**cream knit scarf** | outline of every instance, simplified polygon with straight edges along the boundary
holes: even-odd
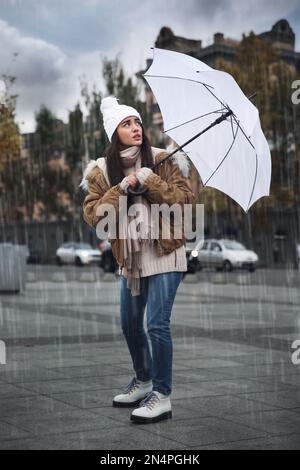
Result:
[[[125,222],[125,218],[119,223],[122,224],[122,234],[128,234],[123,240],[124,248],[124,268],[123,273],[127,280],[127,288],[131,289],[131,295],[134,296],[140,295],[140,282],[141,266],[142,246],[152,244],[151,231],[150,204],[144,196],[134,196],[134,204],[140,204],[133,213],[136,215],[127,215],[127,227]],[[120,152],[120,156],[123,169],[126,176],[130,173],[134,172],[141,167],[141,161],[140,146],[132,146]]]

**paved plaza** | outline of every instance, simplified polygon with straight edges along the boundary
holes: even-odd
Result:
[[[18,294],[4,293],[0,294],[0,339],[5,342],[6,364],[0,364],[0,449],[97,449],[102,450],[123,449],[167,450],[212,449],[300,449],[300,365],[292,362],[293,342],[300,339],[300,278],[298,270],[259,270],[254,273],[227,273],[203,272],[193,275],[187,275],[179,287],[172,312],[173,362],[172,419],[154,424],[136,425],[130,421],[130,409],[112,408],[113,396],[122,392],[134,375],[128,350],[121,330],[119,316],[119,280],[117,276],[102,273],[98,268],[85,268],[45,266],[28,266],[26,289]]]

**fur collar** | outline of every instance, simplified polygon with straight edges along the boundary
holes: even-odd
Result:
[[[180,169],[183,176],[187,178],[189,175],[190,165],[190,161],[186,153],[182,150],[177,152],[169,159],[173,162],[173,163],[178,165]],[[170,154],[175,148],[176,147],[168,146],[166,150]]]
[[[99,167],[103,172],[106,180],[110,187],[110,184],[108,176],[104,157],[101,157],[96,160],[90,160],[84,170],[82,179],[79,185],[84,191],[88,191],[88,181],[87,176],[95,167]],[[172,156],[169,160],[171,160],[173,164],[177,164],[179,167],[183,176],[188,178],[190,166],[190,161],[187,156],[186,153],[181,150]],[[166,150],[160,148],[152,147],[152,151],[154,158],[160,153],[164,151],[171,153],[176,147],[168,146]]]
[[[83,190],[87,192],[88,190],[88,181],[87,177],[92,170],[96,167],[99,167],[103,172],[107,183],[110,187],[110,184],[108,176],[104,157],[101,157],[96,160],[90,160],[84,170],[82,179],[80,184],[79,185]]]

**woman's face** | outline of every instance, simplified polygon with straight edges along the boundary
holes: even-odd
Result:
[[[141,145],[142,143],[142,126],[140,120],[135,116],[129,116],[122,120],[120,124],[118,125],[117,130],[118,135],[121,142],[124,146],[128,146]]]

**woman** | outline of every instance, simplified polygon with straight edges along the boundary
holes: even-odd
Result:
[[[170,397],[172,385],[172,360],[173,352],[170,325],[171,311],[177,289],[187,269],[184,234],[176,238],[175,224],[159,214],[159,224],[155,225],[150,214],[152,204],[167,204],[167,208],[177,202],[183,210],[184,204],[191,204],[195,198],[189,182],[189,170],[190,162],[184,154],[176,154],[163,162],[152,171],[151,167],[167,156],[166,152],[151,146],[143,128],[141,116],[136,109],[125,105],[120,105],[115,97],[103,98],[101,105],[104,127],[110,142],[104,157],[89,163],[85,171],[81,184],[88,192],[83,204],[83,217],[88,224],[95,228],[104,216],[99,214],[99,208],[105,204],[111,204],[116,211],[116,237],[109,237],[114,255],[119,265],[120,283],[120,315],[122,328],[132,360],[135,376],[126,388],[125,393],[116,396],[113,401],[113,406],[124,407],[136,407],[131,414],[131,421],[146,423],[158,421],[172,417]],[[121,216],[120,196],[129,196],[128,188],[136,189],[138,184],[148,190],[143,195],[131,196],[131,203],[139,204],[140,223],[129,213]],[[151,356],[147,337],[143,327],[144,311],[147,304],[147,330],[151,340],[152,352]],[[169,224],[170,234],[166,239],[162,230]],[[156,228],[158,236],[152,237]]]

